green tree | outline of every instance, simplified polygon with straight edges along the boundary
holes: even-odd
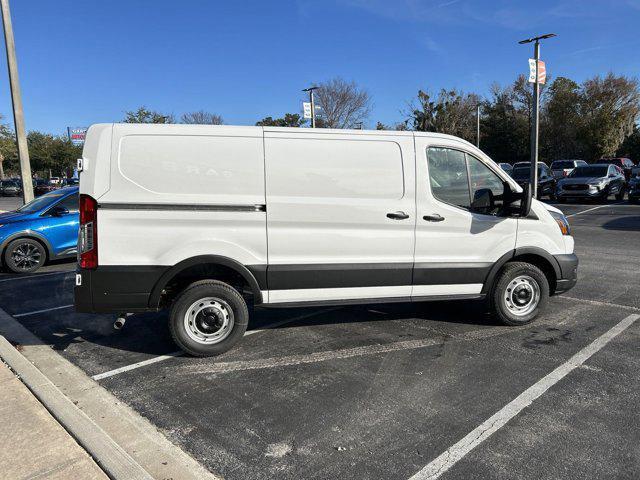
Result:
[[[401,131],[405,131],[409,130],[408,127],[408,120],[404,120],[406,121],[396,123],[395,125],[386,125],[383,123],[379,121],[376,124],[376,130],[382,130]]]
[[[512,163],[529,160],[529,119],[527,106],[523,104],[514,91],[514,85],[504,88],[494,83],[491,89],[491,98],[483,103],[482,107],[481,130],[481,148],[496,162]]]
[[[580,112],[582,119],[578,135],[579,139],[583,146],[587,158],[593,160],[614,155],[626,138],[633,133],[633,129],[640,113],[640,93],[637,80],[609,73],[606,77],[602,78],[598,76],[584,82],[581,93]]]
[[[435,99],[421,89],[418,93],[417,102],[411,108],[408,121],[412,123],[414,130],[443,133],[457,136],[470,141],[475,141],[476,131],[476,108],[480,100],[478,95],[465,93],[454,89],[450,90],[442,89]]]
[[[12,131],[6,124],[0,123],[0,180],[5,177],[5,171],[11,170],[17,166],[18,160],[16,141],[15,136]],[[3,118],[0,114],[0,122],[1,122]]]
[[[626,157],[631,159],[636,163],[640,162],[640,127],[636,124],[633,128],[633,132],[627,137],[619,148],[616,156],[622,157]]]
[[[582,120],[580,113],[580,106],[582,100],[580,86],[574,81],[564,77],[557,77],[548,88],[546,101],[543,106],[542,123],[540,131],[540,149],[541,157],[550,160],[580,158],[584,155],[584,149],[579,139],[578,134]]]
[[[166,115],[156,111],[147,109],[144,105],[135,110],[125,112],[125,117],[123,120],[124,123],[139,123],[162,124],[168,124],[175,123],[174,115],[170,114]]]
[[[82,155],[82,147],[73,145],[66,136],[56,136],[35,131],[30,131],[27,136],[27,140],[30,158],[31,167],[33,172],[38,172],[44,176],[48,176],[50,171],[55,176],[66,176],[69,171],[73,169],[76,159]]]
[[[264,118],[256,123],[256,126],[266,126],[289,127],[300,127],[306,123],[306,119],[302,118],[299,114],[286,113],[284,117],[275,119],[270,116]]]

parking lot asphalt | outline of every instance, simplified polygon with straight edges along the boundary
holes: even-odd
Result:
[[[0,274],[0,306],[54,349],[151,422],[171,440],[213,472],[227,479],[306,478],[433,478],[434,459],[445,459],[437,474],[446,479],[497,478],[638,478],[640,474],[639,354],[640,321],[632,322],[602,346],[602,338],[640,308],[640,206],[611,203],[604,205],[557,205],[569,216],[580,262],[578,285],[565,295],[552,298],[546,312],[528,326],[514,328],[497,325],[476,302],[448,302],[295,309],[258,309],[253,313],[248,334],[235,349],[217,358],[197,359],[174,354],[164,313],[133,315],[121,331],[113,330],[114,315],[76,314],[72,309],[73,263],[59,263],[27,278]],[[561,366],[568,372],[545,390],[539,384]],[[506,408],[513,415],[503,425],[492,417]],[[471,433],[473,449],[460,448],[459,442]],[[532,391],[540,393],[533,399],[525,394]]]
[[[22,197],[18,196],[10,197],[0,196],[0,212],[7,211],[11,211],[16,209],[20,207],[23,203]]]

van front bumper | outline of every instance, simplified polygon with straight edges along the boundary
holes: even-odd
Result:
[[[577,282],[578,257],[574,253],[570,254],[553,255],[560,268],[561,276],[557,279],[555,293],[557,294],[566,292],[575,286]]]

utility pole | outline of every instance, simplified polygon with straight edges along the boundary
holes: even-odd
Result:
[[[535,79],[533,86],[533,106],[531,128],[531,162],[530,185],[533,198],[537,198],[538,156],[539,120],[539,69],[540,47],[540,40],[555,37],[557,34],[552,33],[522,40],[517,43],[524,44],[534,42]]]
[[[314,90],[321,88],[317,86],[313,86],[302,90],[304,92],[308,92],[309,94],[309,99],[311,107],[311,127],[314,128],[316,127],[315,114],[314,92]]]
[[[18,75],[17,62],[15,50],[15,45],[10,13],[9,0],[0,0],[2,13],[8,67],[14,117],[14,120],[21,174],[23,195],[23,200],[26,203],[34,199],[30,162],[24,123],[24,117]]]
[[[477,119],[476,126],[477,128],[476,145],[479,149],[480,145],[480,104],[478,104],[477,107]]]

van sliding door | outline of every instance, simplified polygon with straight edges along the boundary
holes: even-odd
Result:
[[[413,138],[411,134],[332,134],[301,130],[297,133],[265,129],[265,145],[268,257],[267,283],[270,303],[394,297],[408,297],[411,293],[414,246],[415,212],[415,187]]]

